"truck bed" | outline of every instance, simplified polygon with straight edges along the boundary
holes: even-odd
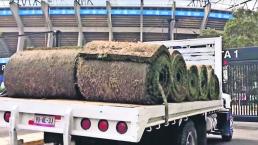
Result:
[[[150,129],[154,126],[158,126],[165,123],[164,117],[165,113],[165,109],[164,105],[140,105],[124,104],[112,103],[92,102],[76,100],[60,100],[38,99],[21,99],[0,97],[0,127],[8,127],[13,134],[13,138],[15,138],[15,131],[20,129],[49,132],[60,133],[65,136],[74,135],[108,139],[133,142],[139,142],[145,129]],[[187,117],[199,114],[203,114],[221,109],[222,107],[222,101],[218,100],[212,101],[201,101],[177,103],[169,103],[169,119],[170,123],[176,120],[179,122],[183,119],[187,119]],[[55,119],[55,126],[50,127],[48,126],[41,126],[33,124],[36,115],[45,115],[56,116],[60,119]],[[129,130],[124,134],[121,134],[116,131],[116,124],[121,121],[126,122]],[[98,131],[98,122],[103,119],[108,121],[109,125],[109,129],[105,132]],[[91,128],[87,130],[83,130],[81,126],[81,121],[83,118],[87,118],[91,120]],[[3,120],[5,111],[10,111],[11,113],[10,124]]]

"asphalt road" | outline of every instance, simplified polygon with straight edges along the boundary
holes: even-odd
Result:
[[[208,145],[258,145],[258,121],[257,123],[241,122],[235,122],[234,127],[234,133],[233,138],[231,142],[222,142],[220,136],[218,136],[208,135]],[[38,139],[36,138],[42,139],[42,135],[39,135],[36,133],[25,131],[19,131],[19,136],[30,136],[31,133],[31,136],[34,136],[30,138],[33,138]],[[0,140],[1,142],[1,138],[8,138],[8,132],[6,129],[0,128]]]
[[[258,145],[258,121],[257,123],[241,122],[235,122],[234,125],[234,131],[233,138],[231,142],[222,142],[220,137],[218,136],[213,136],[209,135],[208,138],[208,145]]]

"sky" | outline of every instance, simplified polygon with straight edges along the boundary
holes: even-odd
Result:
[[[225,9],[232,10],[227,8],[229,8],[233,5],[238,4],[247,0],[210,0],[213,9],[220,9],[227,10]],[[139,6],[140,4],[140,0],[109,0],[113,6]],[[144,0],[144,5],[147,6],[171,6],[173,2],[173,0]],[[176,1],[176,6],[179,7],[203,7],[203,4],[202,4],[196,0],[194,0],[196,2],[195,3],[191,3],[193,0],[174,0]],[[73,0],[43,0],[52,4],[50,5],[54,5],[64,6],[73,5]],[[258,1],[256,4],[255,7],[253,7],[255,3],[257,0],[249,0],[251,1],[246,4],[248,5],[242,5],[239,7],[243,7],[250,9],[256,9],[258,5]],[[105,4],[106,0],[89,0],[96,6],[105,6]],[[0,5],[3,6],[8,6],[9,0],[0,0]],[[26,5],[30,4],[27,2],[30,0],[18,0],[21,2],[20,3],[27,1]],[[84,5],[86,5],[87,0],[82,0],[84,1]],[[209,1],[207,0],[199,0],[200,1]],[[15,1],[19,1],[17,0],[15,0]]]

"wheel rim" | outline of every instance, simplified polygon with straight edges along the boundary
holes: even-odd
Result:
[[[192,132],[189,132],[187,138],[186,145],[195,145],[195,138]]]

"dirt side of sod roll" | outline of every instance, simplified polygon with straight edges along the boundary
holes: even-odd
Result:
[[[81,54],[81,58],[79,59],[78,72],[77,70],[78,85],[81,93],[86,100],[95,101],[99,101],[117,103],[148,104],[162,104],[163,100],[158,86],[159,82],[162,86],[166,96],[169,96],[171,92],[169,87],[171,82],[170,75],[170,69],[169,54],[167,49],[165,46],[140,43],[117,42],[95,41],[87,44]]]
[[[174,51],[170,51],[171,57],[170,55],[171,61],[171,65],[170,69],[172,77],[171,75],[171,90],[172,94],[170,98],[171,101],[176,102],[181,102],[185,100],[188,94],[188,86],[187,69],[185,61],[183,57],[180,52],[179,52],[175,50]]]
[[[215,75],[214,70],[211,66],[207,66],[208,76],[208,82],[209,96],[209,100],[218,100],[219,98],[220,93],[219,82],[218,77]]]
[[[17,53],[12,56],[7,65],[5,71],[5,85],[9,96],[14,97],[44,98],[55,99],[77,99],[78,97],[75,84],[75,74],[76,60],[79,53],[80,49],[60,49],[58,50],[30,50],[22,52]]]
[[[204,65],[201,65],[197,66],[199,77],[199,86],[200,94],[198,100],[208,100],[209,91],[208,82],[208,74],[207,67]]]
[[[197,101],[199,96],[199,78],[198,69],[196,65],[189,65],[187,66],[188,70],[188,85],[189,93],[187,97],[187,100],[190,101]]]

